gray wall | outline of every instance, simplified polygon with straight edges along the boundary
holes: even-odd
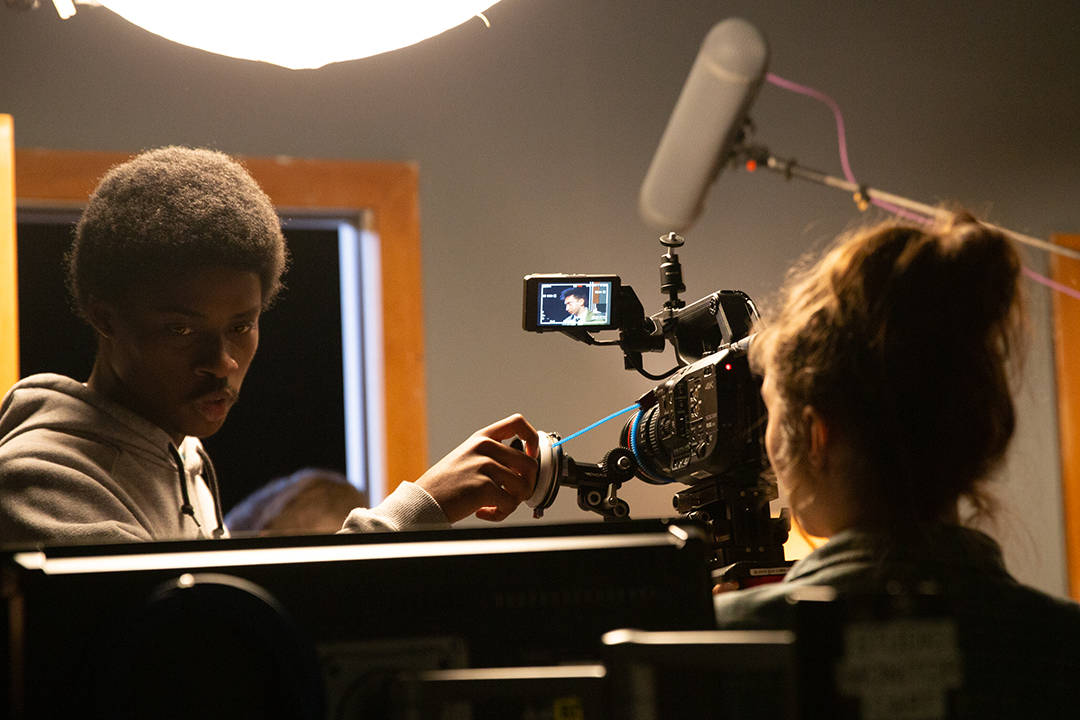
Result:
[[[1080,3],[995,0],[872,2],[648,0],[504,0],[489,11],[490,30],[478,19],[411,48],[313,71],[294,71],[206,54],[150,36],[103,10],[81,9],[75,19],[60,21],[49,6],[29,14],[0,9],[0,112],[14,114],[18,147],[130,151],[171,143],[209,146],[240,154],[416,161],[420,169],[431,459],[450,451],[470,431],[519,410],[537,427],[566,435],[631,402],[652,384],[623,370],[617,349],[587,347],[558,335],[529,335],[520,330],[521,276],[531,272],[616,272],[635,287],[648,312],[659,310],[657,236],[636,216],[637,191],[687,71],[709,26],[729,16],[745,16],[767,34],[773,48],[771,72],[832,94],[845,110],[853,169],[862,182],[923,201],[958,200],[1000,224],[1038,236],[1078,230],[1080,159],[1080,55],[1074,50]],[[720,288],[741,288],[766,305],[791,263],[859,218],[851,200],[837,191],[761,173],[727,172],[719,179],[681,254],[690,301]],[[994,531],[1006,544],[1009,566],[1022,578],[1053,592],[1065,592],[1062,522],[1047,291],[1031,283],[1034,317],[1033,351],[1021,395],[1022,417],[1018,439],[1000,488],[1007,507]],[[753,110],[759,138],[778,154],[839,175],[832,113],[815,101],[766,85]],[[668,514],[671,490],[635,486],[624,493],[638,517]],[[566,444],[570,455],[594,462],[616,442],[614,424]],[[586,520],[566,492],[548,518]],[[1030,268],[1045,273],[1046,256],[1025,251]],[[652,356],[646,363],[655,371],[668,367],[671,357]],[[522,510],[511,521],[533,522]]]

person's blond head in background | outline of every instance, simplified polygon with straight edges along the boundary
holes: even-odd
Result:
[[[344,475],[334,471],[308,468],[270,482],[250,495],[230,511],[226,518],[226,524],[233,534],[249,533],[265,535],[312,534],[334,533],[340,530],[348,514],[356,507],[368,507],[368,496],[350,484]]]

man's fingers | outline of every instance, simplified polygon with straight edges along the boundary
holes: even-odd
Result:
[[[482,520],[501,521],[532,495],[538,468],[539,435],[521,415],[512,415],[482,429],[441,460],[416,482],[438,502],[451,523],[474,514]],[[502,442],[516,437],[525,445],[525,453]]]
[[[475,512],[476,517],[482,520],[493,522],[500,522],[508,517],[509,513],[503,512],[497,507],[492,506],[490,507],[482,507]]]
[[[536,457],[538,453],[539,437],[535,429],[519,413],[503,419],[480,430],[476,434],[493,439],[500,443],[516,436],[522,440],[525,444],[527,454],[532,457]]]
[[[510,515],[528,496],[523,498],[518,495],[519,488],[507,487],[493,478],[481,491],[480,496],[477,501],[480,506],[476,512],[477,517],[487,520],[499,521]]]
[[[537,470],[538,464],[536,459],[527,455],[512,447],[495,442],[489,442],[479,451],[500,465],[513,471],[528,480],[531,485]]]

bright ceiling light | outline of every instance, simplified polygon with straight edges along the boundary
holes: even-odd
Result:
[[[367,57],[413,44],[461,24],[491,7],[497,0],[135,0],[74,0],[79,4],[101,5],[148,31],[179,43],[227,56],[268,62],[294,69],[317,68],[332,62]]]

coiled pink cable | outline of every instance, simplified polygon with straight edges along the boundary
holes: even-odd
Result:
[[[767,81],[781,88],[811,97],[829,106],[834,115],[837,128],[840,161],[846,180],[851,183],[858,184],[850,167],[847,147],[844,120],[838,103],[831,97],[817,90],[782,78],[769,72],[766,76]],[[1062,284],[1024,267],[1023,272],[1026,276],[1047,287],[1080,300],[1080,290]],[[923,215],[899,207],[890,203],[874,199],[873,204],[895,214],[923,224],[931,224],[933,220]]]

